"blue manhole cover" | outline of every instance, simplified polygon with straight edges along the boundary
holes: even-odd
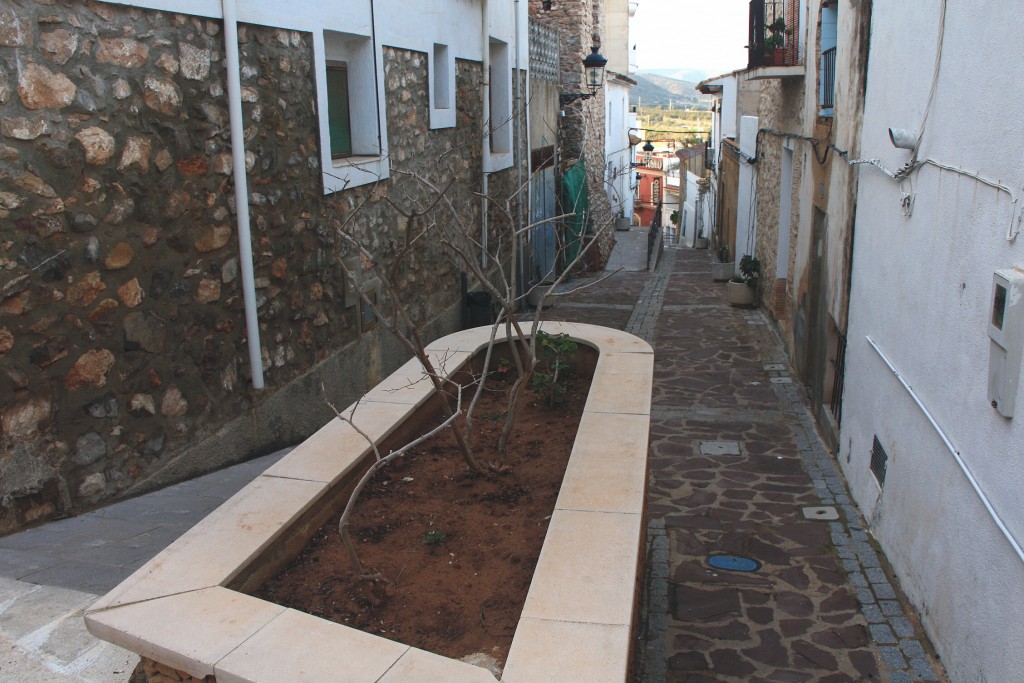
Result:
[[[733,555],[715,555],[710,557],[706,560],[710,566],[717,569],[723,570],[745,572],[754,572],[761,568],[761,563],[751,558]]]

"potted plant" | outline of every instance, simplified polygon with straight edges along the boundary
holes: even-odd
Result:
[[[757,289],[761,272],[761,265],[759,259],[746,254],[741,260],[739,266],[740,273],[730,279],[727,283],[727,300],[730,306],[752,306],[756,304]]]
[[[789,31],[786,27],[785,21],[781,18],[778,18],[765,27],[772,34],[765,38],[764,43],[764,50],[765,60],[768,65],[781,66],[785,64],[785,39]]]
[[[703,228],[701,228],[695,237],[694,242],[694,249],[707,249],[709,245],[708,240],[704,235]]]
[[[711,263],[713,280],[717,282],[729,280],[733,275],[735,271],[734,262],[730,257],[730,250],[729,246],[724,244],[719,246],[716,252],[717,261]]]

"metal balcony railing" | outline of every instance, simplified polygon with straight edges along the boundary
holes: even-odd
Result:
[[[835,83],[836,69],[836,57],[837,49],[834,47],[822,52],[820,64],[820,84],[819,108],[825,110],[831,110],[834,106]]]
[[[790,66],[798,63],[798,16],[796,12],[796,3],[790,0],[792,6],[787,7],[787,0],[751,0],[749,6],[748,68],[767,66]]]

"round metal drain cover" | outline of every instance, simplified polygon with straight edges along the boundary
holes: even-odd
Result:
[[[708,557],[707,561],[710,566],[717,569],[723,570],[743,572],[753,572],[759,570],[762,566],[760,562],[751,558],[733,555],[716,555]]]

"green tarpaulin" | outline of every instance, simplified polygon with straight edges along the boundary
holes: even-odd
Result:
[[[589,199],[585,165],[582,158],[565,173],[562,180],[562,210],[567,216],[565,220],[567,245],[566,243],[565,263],[570,263],[577,258],[581,245],[581,237],[587,229],[589,218]]]

